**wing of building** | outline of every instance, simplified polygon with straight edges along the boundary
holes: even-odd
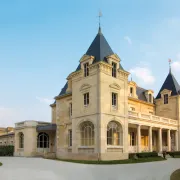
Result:
[[[163,150],[173,151],[178,150],[178,142],[180,138],[180,134],[178,134],[180,113],[180,88],[178,82],[170,71],[156,98],[154,98],[154,90],[146,89],[140,87],[134,81],[128,81],[128,77],[129,73],[122,67],[120,57],[115,54],[105,38],[100,27],[98,33],[87,51],[77,63],[77,68],[67,76],[67,82],[55,98],[55,102],[50,105],[52,110],[52,118],[51,123],[32,121],[27,121],[16,123],[15,134],[16,139],[15,146],[15,156],[40,156],[38,155],[52,156],[63,159],[83,159],[104,160],[127,159],[129,153],[136,152],[148,152],[155,151],[160,152]]]

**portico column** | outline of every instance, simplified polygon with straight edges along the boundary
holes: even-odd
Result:
[[[152,152],[152,127],[150,125],[149,130],[149,134],[148,132],[149,140],[149,151]]]
[[[168,151],[171,151],[171,140],[170,129],[168,129],[167,132],[167,139]]]
[[[137,151],[140,152],[141,152],[141,127],[139,124],[137,127]]]
[[[158,142],[159,148],[159,152],[162,152],[162,129],[160,127],[158,130]]]
[[[178,151],[178,131],[175,131],[175,151]]]

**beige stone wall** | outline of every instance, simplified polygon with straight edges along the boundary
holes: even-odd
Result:
[[[174,119],[178,119],[178,115],[179,109],[180,108],[178,104],[178,98],[180,97],[174,96],[170,96],[168,102],[168,104],[164,104],[164,103],[163,99],[158,99],[154,102],[156,102],[156,115],[168,118]]]
[[[20,128],[15,130],[15,151],[14,155],[17,156],[30,156],[34,155],[36,151],[37,141],[37,136],[36,127],[28,127],[24,128]],[[19,133],[21,133],[21,131],[24,135],[24,148],[20,148],[19,145]]]
[[[4,135],[0,136],[0,146],[3,145],[14,145],[14,135]]]
[[[155,108],[153,104],[140,101],[138,101],[134,99],[134,100],[131,98],[129,98],[128,101],[128,107],[129,109],[133,107],[134,109],[135,107],[135,111],[138,112],[148,114],[155,114]]]
[[[51,121],[53,124],[56,124],[56,106],[53,106],[51,109],[52,118]]]

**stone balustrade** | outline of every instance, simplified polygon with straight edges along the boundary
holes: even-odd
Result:
[[[157,122],[162,123],[173,125],[178,125],[178,121],[176,120],[171,119],[158,116],[148,114],[140,113],[133,111],[129,111],[128,113],[129,117],[133,117],[146,120]]]

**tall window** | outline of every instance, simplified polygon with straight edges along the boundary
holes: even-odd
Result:
[[[72,115],[72,103],[70,103],[69,106],[69,114],[71,118]]]
[[[94,126],[92,122],[88,121],[84,122],[80,125],[80,127],[81,141],[81,145],[84,146],[90,146],[94,145]]]
[[[135,133],[134,132],[130,132],[130,146],[134,146],[135,144]]]
[[[112,120],[109,124],[108,122],[107,131],[107,145],[120,145],[120,130],[121,128],[119,124],[113,121]]]
[[[116,77],[116,73],[117,69],[116,71],[117,64],[113,62],[112,63],[112,77]]]
[[[21,132],[19,135],[19,148],[24,148],[24,134]]]
[[[117,106],[117,94],[116,93],[112,93],[112,106]]]
[[[89,76],[89,63],[85,63],[84,66],[84,77]]]
[[[133,88],[131,86],[130,91],[130,95],[132,98],[133,94]]]
[[[38,148],[49,148],[49,135],[43,132],[42,132],[38,134],[37,145]]]
[[[165,94],[164,97],[164,104],[168,104],[168,94]]]
[[[149,94],[149,101],[151,104],[152,100],[152,96],[153,95]]]
[[[68,146],[71,147],[72,145],[72,130],[69,130],[68,133]]]
[[[85,106],[89,105],[89,93],[85,93],[84,96],[84,104]]]

